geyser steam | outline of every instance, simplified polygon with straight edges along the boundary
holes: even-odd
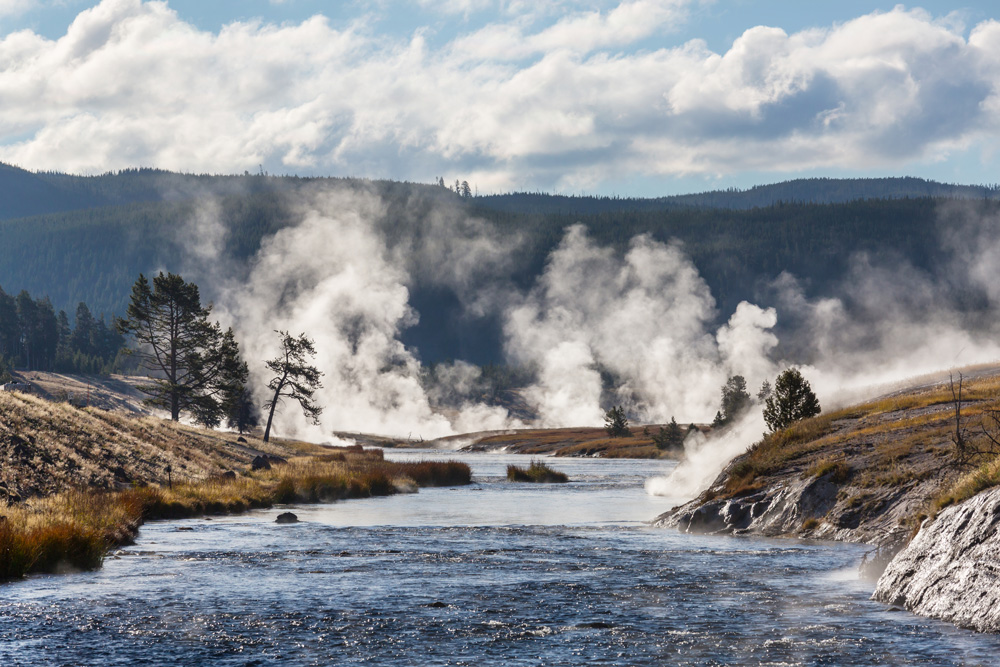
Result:
[[[1000,299],[989,277],[1000,263],[1000,243],[983,242],[981,229],[998,227],[995,220],[977,220],[974,211],[945,211],[973,228],[945,237],[951,258],[946,282],[929,269],[857,256],[836,295],[811,300],[793,275],[781,274],[769,287],[773,308],[742,302],[721,326],[711,291],[679,243],[662,243],[644,234],[633,238],[624,253],[594,243],[583,226],[569,226],[532,289],[516,290],[509,279],[512,257],[522,241],[444,200],[401,207],[417,218],[395,227],[386,220],[389,204],[364,187],[320,189],[302,196],[295,224],[264,240],[246,280],[225,282],[217,274],[231,269],[223,262],[207,262],[201,272],[219,287],[218,312],[235,326],[261,400],[265,383],[262,361],[277,353],[277,328],[314,338],[325,385],[316,398],[325,408],[320,427],[310,426],[294,408],[278,412],[276,426],[280,433],[327,440],[335,432],[374,432],[414,439],[523,426],[500,408],[469,400],[479,369],[461,361],[436,367],[437,387],[425,388],[418,356],[401,343],[400,333],[420,317],[410,305],[410,287],[417,282],[449,288],[470,313],[499,315],[508,360],[535,369],[538,380],[522,392],[544,426],[600,425],[609,404],[624,404],[635,420],[653,423],[710,421],[719,408],[721,387],[731,375],[743,375],[751,391],[789,365],[799,364],[826,408],[873,393],[874,389],[921,373],[1000,358],[992,321],[970,323],[951,297],[955,291],[978,289],[992,308]],[[676,496],[696,493],[735,455],[761,436],[764,427],[757,408],[719,437],[688,441],[687,459],[669,480],[651,481],[650,490]],[[198,260],[220,248],[218,223],[209,208],[193,222],[213,241],[188,256]],[[784,323],[781,345],[775,332],[779,319]]]

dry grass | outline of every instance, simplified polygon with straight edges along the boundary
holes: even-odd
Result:
[[[867,487],[901,486],[925,479],[952,464],[954,452],[950,437],[954,422],[951,391],[946,383],[921,390],[892,396],[843,409],[799,422],[780,432],[768,435],[751,447],[746,455],[734,465],[722,491],[723,495],[736,496],[757,490],[764,485],[762,478],[798,468],[803,474],[820,476],[834,471],[836,479]],[[964,386],[962,417],[972,432],[984,412],[999,407],[1000,376],[966,379]],[[851,465],[844,461],[845,469],[837,471],[832,468],[850,450],[854,458],[863,458],[863,465]]]
[[[115,490],[137,483],[167,483],[166,467],[171,466],[173,481],[198,481],[226,471],[244,469],[258,452],[285,457],[322,451],[319,446],[286,441],[265,444],[252,437],[246,444],[237,442],[237,434],[210,431],[149,417],[109,412],[94,408],[81,409],[66,403],[52,403],[33,396],[0,392],[0,461],[6,462],[0,469],[0,497],[19,499],[48,495],[68,488],[81,487]]]
[[[29,572],[55,572],[98,568],[108,548],[131,542],[142,521],[239,512],[289,502],[328,502],[348,498],[389,495],[410,487],[467,484],[472,479],[468,466],[456,461],[401,463],[383,461],[382,450],[352,450],[321,457],[300,457],[268,470],[256,471],[244,476],[219,476],[204,481],[175,484],[172,489],[153,485],[114,492],[98,491],[72,491],[13,505],[0,504],[0,580],[20,577]]]
[[[577,427],[554,429],[527,429],[483,437],[473,443],[472,448],[476,450],[502,450],[531,455],[576,456],[596,456],[608,458],[646,458],[650,459],[679,456],[680,452],[660,451],[650,436],[644,435],[642,427],[632,427],[633,436],[625,438],[609,438],[604,428]],[[655,432],[658,427],[650,425],[649,432]]]
[[[819,461],[808,471],[808,475],[816,477],[822,477],[826,476],[829,481],[838,484],[844,484],[851,476],[852,470],[849,464],[843,460],[836,460],[829,458],[824,458]]]
[[[964,475],[947,488],[934,497],[931,503],[931,516],[935,516],[941,510],[948,506],[962,502],[984,490],[1000,485],[1000,457],[996,457],[991,461],[984,463],[974,470]]]
[[[550,483],[565,483],[569,481],[568,476],[564,473],[554,470],[541,461],[536,460],[532,460],[528,468],[524,468],[513,465],[507,465],[507,480],[513,482]]]

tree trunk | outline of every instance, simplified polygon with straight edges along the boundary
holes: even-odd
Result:
[[[263,440],[265,443],[269,442],[269,436],[274,413],[283,384],[279,384],[275,391],[271,404],[264,434]]]

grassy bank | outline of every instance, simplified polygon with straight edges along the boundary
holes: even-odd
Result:
[[[240,512],[279,503],[310,502],[330,502],[343,499],[388,495],[422,486],[468,485],[472,475],[467,465],[456,461],[399,463],[384,461],[382,451],[349,449],[324,455],[294,458],[286,464],[241,475],[222,475],[203,481],[174,484],[171,489],[162,485],[143,486],[120,491],[70,491],[15,504],[0,504],[0,580],[7,580],[31,573],[46,573],[99,568],[108,549],[131,542],[143,521]]]
[[[960,470],[955,464],[955,450],[950,438],[955,428],[952,393],[946,384],[853,406],[796,423],[755,443],[733,467],[721,495],[736,497],[763,488],[768,477],[792,470],[816,477],[828,475],[830,480],[841,484],[849,481],[858,488],[901,486],[933,477],[941,477],[946,489],[954,486],[955,498],[967,495],[973,487],[981,489],[1000,483],[1000,466],[988,461],[977,462],[982,467],[958,480]],[[1000,377],[986,377],[965,381],[961,424],[975,438],[984,412],[1000,408]]]
[[[524,468],[513,465],[507,465],[507,480],[513,482],[552,483],[564,483],[569,481],[568,476],[561,472],[553,470],[541,461],[532,460],[528,468]]]

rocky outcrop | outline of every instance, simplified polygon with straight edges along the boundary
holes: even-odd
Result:
[[[877,584],[873,599],[904,608],[915,613],[944,620],[983,632],[1000,632],[1000,489],[992,489],[941,512],[933,522],[926,522],[914,539],[890,563]]]
[[[840,487],[822,478],[810,478],[789,480],[745,496],[704,501],[696,500],[662,515],[655,522],[656,526],[675,527],[684,532],[703,533],[754,533],[772,536],[796,533],[808,518],[826,514],[835,504]]]
[[[729,473],[728,467],[704,495],[655,518],[654,525],[694,533],[754,534],[767,536],[804,537],[866,543],[897,550],[905,537],[904,519],[925,499],[927,491],[921,482],[897,488],[863,489],[829,475],[814,476],[801,471],[769,477],[761,490],[734,497],[726,497],[722,490]]]

